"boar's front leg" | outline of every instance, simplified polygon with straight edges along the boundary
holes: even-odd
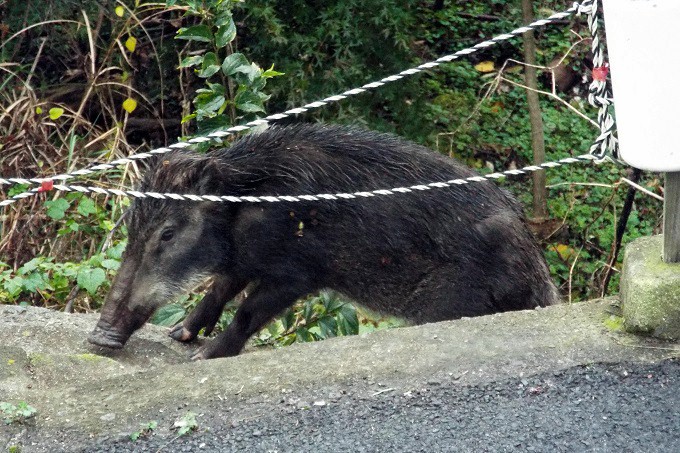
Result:
[[[237,311],[232,322],[227,329],[198,349],[190,359],[198,360],[238,355],[251,335],[257,332],[272,318],[293,304],[299,298],[311,292],[311,288],[307,285],[290,282],[261,282],[252,293],[248,295]]]
[[[195,308],[182,323],[178,324],[169,332],[169,336],[176,340],[184,342],[189,342],[196,338],[200,330],[204,328],[204,335],[208,335],[211,333],[219,319],[226,303],[231,300],[243,290],[246,286],[247,282],[225,276],[217,276],[213,282],[209,290],[204,297]]]

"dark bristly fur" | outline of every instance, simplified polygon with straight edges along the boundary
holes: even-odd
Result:
[[[184,324],[173,331],[175,339],[192,340],[202,327],[211,329],[225,302],[248,284],[258,283],[239,309],[231,327],[197,353],[198,359],[237,354],[249,336],[298,298],[325,288],[333,289],[369,308],[421,323],[550,305],[557,301],[557,292],[550,280],[547,265],[526,224],[519,204],[496,184],[487,181],[441,189],[350,200],[270,203],[202,203],[138,199],[133,204],[129,228],[129,242],[122,270],[105,305],[99,336],[106,336],[105,329],[116,331],[123,343],[141,321],[116,322],[116,316],[148,316],[161,301],[155,299],[180,291],[196,276],[216,276],[211,292]],[[389,135],[338,126],[300,125],[291,127],[275,127],[240,140],[231,147],[203,156],[180,151],[162,157],[143,179],[141,191],[231,195],[292,195],[364,191],[475,176],[472,170],[427,149]],[[161,230],[171,228],[175,234],[168,245],[159,238]],[[155,288],[152,292],[136,286]]]

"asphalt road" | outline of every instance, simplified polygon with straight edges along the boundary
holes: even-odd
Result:
[[[123,437],[94,440],[86,452],[213,452],[390,452],[397,451],[420,452],[484,452],[525,451],[548,452],[680,452],[680,360],[668,360],[657,364],[599,364],[537,375],[524,379],[512,379],[473,386],[458,385],[455,380],[431,381],[421,388],[404,393],[387,388],[376,390],[318,395],[308,400],[300,400],[290,395],[282,395],[280,399],[253,403],[248,416],[243,418],[216,403],[197,418],[198,430],[183,437],[156,433],[135,442]]]

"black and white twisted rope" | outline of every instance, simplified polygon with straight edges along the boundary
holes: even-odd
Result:
[[[105,163],[97,163],[70,173],[41,178],[20,178],[16,177],[4,178],[0,177],[0,185],[33,184],[39,184],[49,181],[63,181],[115,168],[120,165],[136,162],[177,149],[183,149],[195,144],[209,142],[216,139],[222,139],[237,132],[243,131],[278,120],[303,113],[347,98],[424,71],[474,53],[515,37],[529,31],[568,17],[577,13],[589,12],[593,0],[585,0],[581,3],[575,2],[570,8],[562,12],[556,13],[547,18],[538,20],[507,33],[499,35],[470,47],[442,57],[438,59],[364,85],[327,98],[292,109],[220,131],[216,131],[205,136],[196,137],[164,147],[118,159]],[[36,192],[32,190],[24,198],[34,195]]]
[[[579,11],[587,13],[587,19],[590,32],[592,36],[593,72],[593,80],[590,85],[588,99],[590,104],[599,109],[597,121],[600,128],[600,133],[591,146],[590,152],[600,160],[608,157],[619,162],[618,141],[615,135],[615,122],[609,110],[613,103],[611,91],[607,82],[608,66],[604,60],[604,50],[600,40],[598,7],[600,0],[593,0],[588,11]]]
[[[263,196],[238,196],[182,194],[147,192],[142,192],[131,190],[109,189],[91,186],[68,185],[55,184],[48,189],[61,191],[100,194],[131,197],[203,202],[207,201],[239,203],[246,202],[256,203],[263,202],[292,202],[315,201],[345,200],[367,198],[422,191],[491,180],[509,176],[521,175],[530,172],[557,167],[567,164],[592,161],[597,158],[587,153],[581,156],[565,158],[557,161],[528,166],[521,169],[516,169],[484,175],[438,182],[425,183],[404,187],[347,193],[323,194],[315,194]],[[39,187],[0,202],[0,207],[5,206],[13,202],[46,190]]]

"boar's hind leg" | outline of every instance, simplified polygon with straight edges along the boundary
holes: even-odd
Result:
[[[169,336],[176,340],[184,342],[189,342],[196,338],[200,330],[204,328],[204,335],[209,335],[212,331],[218,321],[226,303],[234,298],[240,292],[245,288],[246,282],[223,276],[218,276],[214,281],[206,295],[182,323],[178,324],[169,332]]]
[[[238,309],[231,324],[228,328],[211,341],[206,343],[193,354],[191,360],[197,360],[238,355],[251,335],[257,332],[270,320],[285,309],[289,307],[299,298],[311,292],[309,286],[289,282],[276,284],[262,282],[245,300]]]

